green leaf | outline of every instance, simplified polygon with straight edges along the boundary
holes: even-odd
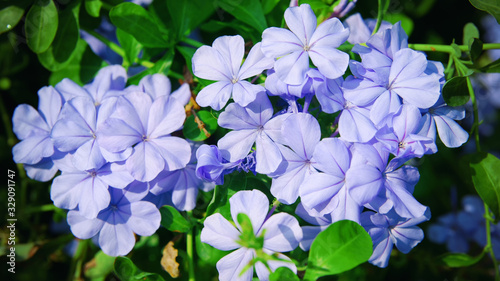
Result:
[[[157,73],[161,73],[165,75],[167,75],[172,63],[174,57],[174,53],[173,49],[171,49],[159,60],[157,61],[153,67],[146,70],[129,78],[128,81],[129,84],[138,85],[140,81],[143,77],[147,75],[151,75]]]
[[[226,219],[231,219],[231,217],[228,199],[238,191],[247,189],[247,178],[246,173],[242,172],[234,172],[224,176],[224,185],[217,185],[214,190],[214,194],[212,199],[207,208],[206,217],[216,212],[221,213]]]
[[[315,280],[322,276],[337,274],[344,272],[353,268],[362,263],[367,262],[372,253],[372,241],[369,234],[358,223],[347,220],[342,220],[330,225],[327,229],[323,231],[316,237],[311,246],[307,267],[304,280]]]
[[[217,2],[220,7],[224,10],[232,15],[237,19],[247,24],[252,27],[260,33],[261,33],[267,28],[267,24],[261,4],[259,0],[241,0],[237,1],[231,0],[218,0]]]
[[[56,71],[52,73],[49,79],[49,83],[53,86],[65,78],[69,78],[79,85],[83,85],[87,83],[93,79],[98,70],[105,66],[106,64],[102,59],[95,55],[86,42],[82,39],[80,39],[77,44],[75,52],[70,61],[66,67],[60,70]]]
[[[474,38],[480,38],[479,36],[479,32],[478,28],[472,23],[470,22],[466,24],[463,29],[463,36],[462,43],[465,45],[470,43],[468,42]]]
[[[479,69],[479,71],[487,73],[500,73],[500,59],[497,60]]]
[[[201,110],[196,113],[198,116],[190,115],[186,120],[183,129],[183,133],[185,137],[191,140],[196,141],[202,141],[208,138],[214,133],[218,126],[217,119],[213,116],[211,112],[205,110]]]
[[[397,23],[397,22],[401,21],[401,25],[404,30],[408,36],[410,36],[414,28],[414,23],[412,19],[406,15],[402,13],[398,13],[390,14],[392,13],[387,13],[384,18],[387,21],[393,24]]]
[[[215,10],[215,6],[212,1],[200,0],[192,0],[188,1],[168,1],[166,2],[170,16],[172,20],[174,28],[176,32],[176,38],[180,40],[187,35],[190,31],[208,18]]]
[[[125,58],[124,58],[129,64],[130,65],[134,64],[135,59],[137,58],[140,53],[141,49],[142,51],[142,46],[133,36],[126,32],[118,28],[117,28],[116,32],[117,38],[119,42],[121,47],[124,49],[125,53]]]
[[[135,37],[143,46],[154,48],[167,47],[168,43],[166,39],[166,35],[160,31],[159,26],[150,14],[141,6],[130,2],[124,2],[112,8],[109,14],[112,23],[119,28]]]
[[[477,60],[480,56],[482,52],[483,48],[483,43],[480,39],[476,38],[472,38],[469,43],[469,51],[471,59],[472,62],[476,62]]]
[[[56,36],[58,25],[58,14],[56,6],[52,0],[39,0],[33,5],[28,12],[26,17],[25,28],[27,44],[33,52],[40,53],[47,50]]]
[[[102,278],[103,281],[106,276],[113,272],[113,267],[116,257],[108,256],[103,251],[99,251],[90,262],[86,264],[84,273],[85,277],[95,279]]]
[[[484,250],[481,254],[475,257],[470,256],[466,254],[460,253],[451,253],[447,254],[442,257],[442,260],[447,266],[452,267],[465,267],[473,265],[480,261],[483,257],[484,257],[485,253]]]
[[[442,93],[444,99],[446,103],[450,106],[460,106],[466,104],[470,98],[467,83],[467,77],[456,76],[452,78],[446,82],[443,88]]]
[[[221,185],[217,185],[214,189],[214,193],[212,199],[207,208],[206,214],[206,218],[216,212],[217,209],[225,205],[228,205],[228,197],[227,199],[228,190],[225,186]]]
[[[114,264],[114,271],[117,277],[122,281],[133,281],[137,280],[148,281],[164,281],[163,277],[155,273],[150,273],[141,271],[140,269],[136,267],[134,263],[128,258],[124,257],[117,257]]]
[[[491,154],[482,152],[475,154],[470,163],[471,176],[476,190],[482,199],[488,206],[497,218],[500,217],[500,159]]]
[[[278,0],[263,0],[262,3],[262,9],[264,14],[266,15],[270,13],[276,6],[280,1]]]
[[[93,17],[99,17],[100,12],[102,5],[102,1],[100,0],[85,0],[85,7],[88,14]]]
[[[19,22],[24,14],[25,10],[29,3],[27,0],[22,0],[20,1],[12,1],[12,4],[0,10],[0,34],[12,30]]]
[[[192,58],[196,50],[196,49],[191,47],[185,46],[177,46],[176,48],[181,54],[184,58],[186,63],[186,65],[191,73],[192,73]]]
[[[487,12],[494,16],[498,23],[500,23],[500,5],[498,4],[498,0],[469,0],[470,3],[476,8]]]
[[[75,52],[78,41],[80,37],[79,28],[78,17],[80,6],[80,0],[74,1],[60,13],[60,24],[57,31],[56,36],[50,47],[44,52],[38,54],[39,60],[44,67],[52,71],[57,71],[62,69],[68,65],[72,56]]]
[[[160,208],[161,218],[161,225],[169,230],[183,233],[187,232],[193,227],[192,223],[185,218],[180,214],[178,210],[171,206],[166,205]]]
[[[297,281],[301,280],[298,277],[290,268],[286,267],[280,267],[273,272],[269,275],[269,280],[272,281]]]

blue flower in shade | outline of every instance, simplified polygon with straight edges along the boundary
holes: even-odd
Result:
[[[270,175],[273,178],[271,188],[271,193],[281,202],[287,204],[293,204],[298,198],[301,184],[308,182],[310,175],[317,172],[313,166],[313,155],[314,149],[320,140],[321,134],[319,123],[312,115],[305,113],[292,114],[286,118],[281,127],[281,144],[279,147],[285,160],[275,173]]]
[[[256,96],[256,99],[245,107],[235,103],[228,105],[224,112],[221,113],[218,120],[218,124],[222,127],[234,130],[227,134],[218,141],[218,146],[221,151],[223,158],[227,159],[231,162],[235,162],[246,157],[250,151],[254,143],[256,144],[256,171],[260,173],[267,174],[274,172],[278,167],[282,161],[282,156],[278,145],[275,143],[279,138],[283,121],[287,116],[281,114],[273,119],[273,107],[266,94],[262,92]]]
[[[190,142],[192,153],[190,162],[183,168],[173,171],[162,171],[150,184],[150,192],[155,195],[159,195],[168,192],[170,192],[172,204],[178,209],[183,211],[188,210],[188,211],[194,209],[196,205],[196,201],[199,189],[207,192],[213,189],[216,185],[212,182],[208,182],[201,179],[196,176],[196,156],[195,152],[201,145]]]
[[[349,61],[349,55],[336,49],[338,47],[345,42],[349,35],[349,30],[345,28],[337,18],[333,18],[329,19],[317,26],[316,16],[308,4],[303,4],[298,7],[291,7],[286,10],[284,15],[286,23],[290,30],[281,28],[271,27],[265,30],[262,35],[262,51],[266,56],[274,58],[280,58],[274,63],[274,68],[279,78],[287,84],[298,85],[304,81],[305,75],[309,68],[309,58],[322,74],[328,78],[334,79],[344,74]]]
[[[322,217],[330,214],[332,222],[344,219],[347,219],[358,222],[362,204],[354,200],[348,189],[346,175],[350,168],[352,155],[346,144],[341,140],[337,138],[325,138],[315,147],[313,156],[314,162],[312,166],[323,173],[316,173],[309,176],[308,180],[303,183],[300,190],[301,203],[310,216],[317,217]],[[358,177],[363,178],[367,178],[371,176],[366,173],[359,173]]]
[[[212,47],[208,46],[203,46],[198,49],[193,56],[192,62],[193,66],[193,73],[200,78],[218,81],[202,89],[198,94],[195,101],[201,106],[209,106],[216,110],[222,109],[226,104],[231,96],[236,103],[242,106],[246,106],[251,102],[255,100],[257,93],[261,92],[266,90],[261,86],[252,84],[244,79],[260,74],[264,70],[272,67],[274,60],[268,58],[263,55],[261,51],[261,44],[257,43],[250,51],[245,61],[241,65],[244,54],[244,40],[241,36],[225,36],[219,37],[213,42]]]
[[[373,253],[369,260],[369,262],[379,267],[384,268],[388,265],[389,258],[394,245],[400,251],[406,255],[409,251],[424,239],[424,233],[417,225],[430,219],[430,212],[428,208],[425,213],[420,217],[410,219],[400,217],[396,212],[391,211],[386,214],[381,214],[370,211],[365,212],[361,214],[361,224],[370,235],[372,239],[374,248]]]
[[[421,157],[425,154],[437,152],[437,148],[433,139],[419,134],[422,126],[422,116],[418,108],[412,105],[404,104],[393,115],[388,117],[389,120],[387,125],[376,133],[376,137],[378,141],[385,145],[386,149],[394,155],[398,157],[403,157],[409,159],[415,157]]]
[[[124,188],[134,180],[123,164],[113,163],[108,163],[97,169],[92,169],[84,171],[75,168],[73,164],[73,154],[57,161],[57,166],[61,169],[62,174],[56,177],[53,182],[50,194],[55,206],[65,209],[74,209],[78,207],[81,215],[90,218],[95,218],[100,211],[108,206],[110,201],[110,196],[108,190],[110,186],[117,188]]]
[[[87,239],[95,237],[104,253],[111,256],[123,256],[129,253],[135,245],[135,238],[134,233],[143,236],[149,236],[155,233],[160,225],[161,216],[159,211],[154,204],[140,200],[147,194],[147,186],[133,184],[124,189],[120,189],[110,188],[110,203],[108,207],[100,211],[96,218],[88,219],[78,209],[70,211],[67,216],[68,223],[73,234],[80,239]]]
[[[162,96],[153,101],[148,94],[141,92],[132,92],[118,98],[115,111],[102,125],[99,130],[98,139],[100,146],[111,152],[121,152],[133,146],[133,153],[126,161],[126,167],[135,179],[142,181],[151,181],[163,170],[171,171],[185,167],[190,160],[190,146],[186,140],[169,135],[180,128],[185,120],[185,108],[174,99],[169,99],[169,96]]]
[[[28,176],[36,180],[47,181],[51,179],[57,171],[57,167],[54,164],[51,158],[58,151],[54,147],[54,143],[50,137],[50,133],[59,116],[62,105],[62,99],[59,93],[52,86],[41,88],[38,93],[39,99],[38,111],[31,106],[26,104],[19,105],[15,110],[12,118],[13,130],[20,142],[14,146],[12,150],[14,162],[25,164]]]
[[[265,194],[257,190],[250,191],[240,191],[235,194],[229,199],[231,214],[234,225],[219,213],[214,214],[206,218],[200,237],[202,242],[206,243],[218,249],[225,251],[235,250],[218,261],[216,266],[219,273],[219,280],[224,281],[236,280],[247,281],[252,280],[253,272],[253,268],[246,271],[241,275],[240,274],[243,268],[250,263],[252,259],[256,256],[256,250],[252,248],[247,248],[240,245],[239,242],[242,229],[237,220],[238,214],[243,213],[247,215],[251,222],[255,236],[258,237],[264,234],[263,251],[268,254],[293,251],[299,244],[299,242],[302,238],[302,231],[296,218],[286,213],[280,213],[272,215],[268,212],[269,208],[269,201]],[[267,262],[272,271],[284,266],[290,268],[293,272],[297,271],[296,267],[292,262],[278,261],[272,260]],[[257,262],[254,266],[260,280],[268,280],[270,272],[262,262]],[[285,255],[277,254],[280,259],[288,259]]]

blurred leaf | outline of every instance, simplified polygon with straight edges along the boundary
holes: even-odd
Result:
[[[157,61],[153,67],[139,73],[129,78],[128,81],[129,84],[138,85],[140,81],[143,77],[147,75],[151,75],[157,73],[161,73],[165,75],[167,75],[172,63],[174,57],[174,53],[173,49],[167,52],[161,59]]]
[[[167,5],[169,13],[176,31],[176,38],[180,40],[187,35],[190,31],[208,18],[215,10],[215,6],[212,1],[200,0],[192,0],[188,1],[167,1]]]
[[[401,25],[404,30],[408,36],[408,37],[412,34],[414,27],[414,23],[412,19],[406,15],[402,13],[397,13],[391,14],[389,13],[385,15],[385,20],[393,24],[398,23],[396,22],[401,21]]]
[[[262,9],[264,14],[266,15],[270,13],[276,6],[280,1],[278,0],[262,0]]]
[[[195,141],[202,141],[206,139],[212,135],[218,127],[217,120],[209,111],[201,110],[196,113],[197,117],[193,114],[188,117],[187,118],[184,124],[183,131],[184,136],[188,139]]]
[[[180,272],[179,271],[179,263],[177,263],[176,258],[178,255],[178,251],[174,246],[174,242],[170,240],[164,248],[162,252],[161,264],[164,270],[167,271],[172,278],[176,278],[179,277]]]
[[[114,271],[118,278],[122,281],[134,281],[138,280],[145,281],[164,281],[163,277],[155,273],[142,272],[139,268],[137,268],[133,262],[129,258],[125,257],[117,257],[114,264]]]
[[[84,273],[85,277],[90,278],[93,280],[105,280],[106,276],[113,272],[113,267],[116,257],[108,256],[104,252],[100,251],[95,254],[93,259],[86,263],[84,269]]]
[[[269,281],[301,281],[298,277],[290,268],[286,267],[279,267],[273,272],[269,275]]]
[[[224,10],[232,15],[237,19],[247,24],[252,27],[260,33],[261,33],[267,28],[267,24],[261,4],[259,0],[217,0],[217,4]]]
[[[494,16],[498,23],[500,23],[500,5],[498,4],[498,0],[469,0],[470,3],[476,8],[487,12]]]
[[[141,6],[130,2],[125,2],[112,8],[109,14],[112,23],[119,28],[135,37],[140,43],[146,47],[165,47],[169,45],[165,38],[167,35],[160,31],[159,26],[151,15]]]
[[[85,0],[85,8],[88,14],[93,17],[99,17],[100,12],[102,5],[102,1],[100,0]]]
[[[466,254],[460,253],[452,253],[446,254],[443,258],[442,256],[442,260],[447,266],[452,267],[465,267],[473,265],[480,261],[483,257],[485,253],[484,250],[481,254],[475,257],[470,256]]]
[[[177,46],[176,48],[181,54],[184,58],[186,63],[186,65],[191,73],[192,73],[192,58],[196,50],[196,49],[191,47],[185,46]]]
[[[445,101],[449,106],[460,106],[466,104],[470,98],[467,83],[467,77],[456,76],[458,77],[454,77],[447,81],[443,87],[442,94]]]
[[[98,70],[105,66],[106,64],[102,59],[95,55],[86,42],[82,39],[80,39],[77,44],[75,52],[73,56],[68,64],[65,68],[59,70],[52,73],[49,79],[49,83],[53,86],[65,78],[68,78],[80,85],[84,85],[93,79]]]
[[[473,63],[477,61],[481,54],[483,49],[483,43],[480,39],[476,38],[471,38],[469,42],[469,51],[471,59],[471,60]]]
[[[161,225],[171,231],[181,232],[184,233],[189,231],[193,226],[191,222],[190,222],[180,214],[178,210],[171,206],[166,205],[160,208],[161,218]]]
[[[58,27],[58,12],[53,0],[41,0],[35,2],[28,12],[26,17],[25,28],[27,44],[33,52],[38,53],[46,51],[50,46],[56,35]]]
[[[351,269],[362,263],[367,262],[372,253],[372,241],[370,235],[358,223],[347,220],[343,220],[334,223],[316,237],[311,246],[307,267],[304,280],[315,280],[322,276],[337,274]]]
[[[133,65],[135,60],[138,56],[142,50],[142,46],[133,36],[117,27],[116,32],[117,38],[120,44],[120,46],[124,49],[125,53],[125,60],[128,61],[129,65]]]
[[[473,182],[476,190],[482,199],[488,206],[497,218],[500,217],[500,159],[489,153],[482,152],[474,155],[470,163],[470,168]]]
[[[497,60],[479,69],[479,71],[487,73],[500,73],[500,59]]]
[[[9,5],[0,10],[0,34],[8,31],[13,29],[19,22],[24,14],[25,10],[29,4],[29,0],[21,0],[17,1],[10,1]]]
[[[474,38],[480,38],[479,32],[478,28],[472,23],[470,22],[466,24],[463,29],[463,35],[462,44],[467,45],[465,44],[469,44],[469,41]]]
[[[44,67],[52,71],[57,71],[67,66],[73,54],[76,50],[77,43],[80,37],[79,28],[78,17],[80,6],[80,0],[76,1],[73,1],[65,10],[60,13],[60,23],[54,40],[49,48],[44,52],[38,54],[39,60]]]

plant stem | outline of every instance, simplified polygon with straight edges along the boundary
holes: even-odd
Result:
[[[188,232],[186,234],[186,249],[188,261],[188,267],[189,281],[194,281],[196,280],[194,270],[194,255],[193,234],[193,228]],[[188,216],[191,217],[191,211],[188,211]]]
[[[60,209],[52,204],[47,204],[45,205],[29,207],[26,207],[24,211],[27,214],[33,213],[44,212],[55,211]]]
[[[80,240],[77,248],[73,257],[71,266],[70,270],[70,274],[68,277],[68,281],[75,280],[80,280],[82,272],[81,273],[82,266],[86,256],[86,254],[90,239],[86,239],[88,240]]]
[[[198,48],[204,45],[204,44],[193,39],[187,37],[181,40],[181,41],[194,47]]]
[[[455,49],[450,45],[444,45],[424,44],[408,44],[408,47],[418,51],[439,52],[454,53]],[[488,44],[483,44],[483,50],[498,49],[500,49],[500,43],[486,43]],[[467,51],[469,50],[469,46],[467,45],[457,45],[460,50],[463,51]]]
[[[485,202],[483,202],[485,210],[485,223],[486,237],[487,243],[485,248],[489,253],[493,262],[495,270],[495,280],[500,281],[500,274],[498,266],[498,262],[495,257],[491,237],[491,228],[490,224],[492,219],[490,213],[489,208]],[[467,76],[466,80],[472,104],[473,104],[474,123],[473,128],[474,126],[474,134],[476,145],[476,150],[478,153],[482,151],[481,150],[479,139],[479,128],[478,109],[477,102],[470,78],[471,77]]]

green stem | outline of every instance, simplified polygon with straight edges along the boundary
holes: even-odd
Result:
[[[24,211],[26,214],[43,212],[56,211],[60,209],[52,204],[47,204],[45,205],[30,207],[26,207]]]
[[[425,44],[408,44],[408,47],[414,49],[414,50],[432,52],[439,52],[454,53],[455,49],[450,45],[445,45]],[[486,43],[488,44],[483,44],[483,50],[498,49],[500,49],[500,43]],[[469,46],[467,45],[457,45],[460,50],[463,51],[467,51],[469,50]]]
[[[498,262],[495,257],[491,237],[491,225],[490,227],[491,220],[491,216],[488,205],[484,202],[485,214],[485,223],[486,237],[487,243],[484,249],[489,252],[494,265],[495,271],[495,280],[500,281],[500,273],[498,267]],[[479,126],[478,109],[477,102],[470,78],[468,75],[466,79],[471,101],[473,105],[474,123],[473,128],[474,126],[474,134],[476,145],[476,151],[481,153],[481,149],[479,139]]]
[[[70,271],[70,273],[68,277],[68,281],[77,280],[81,280],[82,269],[84,260],[85,260],[86,254],[89,244],[90,239],[86,239],[88,240],[80,240],[77,248],[72,260]]]
[[[171,70],[169,70],[167,76],[174,77],[172,78],[184,80],[185,78],[184,76],[178,73]]]
[[[187,37],[181,40],[181,41],[194,47],[198,48],[204,45],[204,44],[193,39]]]
[[[186,249],[188,261],[188,267],[189,281],[194,281],[196,280],[194,270],[194,255],[193,234],[193,227],[186,235]],[[191,211],[188,211],[188,216],[191,217]]]

